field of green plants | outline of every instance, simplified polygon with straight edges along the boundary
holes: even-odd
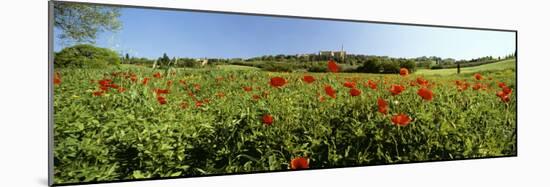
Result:
[[[162,70],[130,66],[122,66],[105,69],[56,69],[54,80],[54,183],[61,183],[218,174],[382,164],[516,155],[516,92],[515,71],[513,67],[491,71],[444,76],[408,74],[387,75],[342,73],[276,73],[260,71],[254,69],[222,68],[207,70],[179,69]]]

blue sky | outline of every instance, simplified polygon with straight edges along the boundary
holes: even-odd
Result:
[[[258,16],[210,13],[132,8],[122,8],[120,20],[123,24],[123,29],[115,33],[108,32],[100,33],[97,39],[97,45],[139,57],[157,58],[165,52],[170,56],[187,57],[233,58],[237,57],[244,58],[266,55],[315,53],[321,50],[339,50],[342,44],[348,53],[397,57],[439,56],[445,58],[468,59],[486,56],[502,56],[513,53],[515,49],[515,33],[511,32],[490,31],[381,24],[304,19]],[[54,43],[54,50],[58,51],[63,47],[57,39]]]

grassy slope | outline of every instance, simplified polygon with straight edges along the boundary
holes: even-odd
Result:
[[[483,65],[473,67],[469,67],[461,68],[461,73],[465,74],[479,72],[488,71],[492,71],[510,69],[515,69],[516,62],[514,58],[509,60],[506,60],[494,63]],[[438,69],[440,70],[420,69],[413,74],[417,75],[427,75],[425,76],[434,75],[446,76],[451,75],[456,75],[456,68],[450,69]],[[260,70],[259,68],[247,66],[235,65],[219,65],[214,69],[225,70]],[[195,70],[212,70],[210,69],[192,69]],[[139,66],[133,66],[131,67],[146,68]],[[125,66],[130,66],[128,65],[122,65]],[[312,74],[317,74],[315,73],[309,73]],[[366,74],[368,73],[363,73]]]
[[[485,71],[503,70],[506,69],[514,69],[515,67],[515,59],[509,59],[511,60],[506,60],[494,63],[483,65],[472,67],[461,68],[461,73],[471,73]],[[453,69],[447,69],[433,70],[423,69],[419,70],[414,74],[425,75],[449,75],[456,74],[457,71],[454,67]]]
[[[228,70],[260,70],[259,68],[247,66],[235,65],[219,65],[218,64],[217,69]]]

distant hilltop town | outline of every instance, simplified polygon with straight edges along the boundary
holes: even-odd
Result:
[[[343,59],[344,59],[346,55],[346,50],[345,52],[342,44],[340,51],[319,51],[318,55],[321,56],[340,57],[338,58]]]
[[[341,48],[339,51],[320,51],[316,54],[319,56],[323,56],[327,57],[338,58],[344,60],[346,56],[346,51],[344,51],[343,46],[343,44]],[[313,54],[296,54],[296,57],[307,57]]]

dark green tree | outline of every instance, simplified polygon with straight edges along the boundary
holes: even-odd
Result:
[[[157,64],[161,67],[166,67],[170,61],[170,59],[166,53],[163,53],[163,56],[159,58]]]
[[[409,72],[414,72],[416,69],[416,62],[412,60],[408,59],[404,59],[399,62],[401,68],[405,68],[409,70]]]
[[[381,69],[381,62],[379,58],[368,58],[363,64],[363,65],[358,68],[359,73],[360,72],[371,73],[380,73]]]
[[[59,52],[55,54],[54,60],[54,64],[56,68],[61,67],[86,68],[103,68],[109,65],[116,65],[120,64],[121,58],[116,52],[106,48],[95,47],[95,46],[88,44],[80,44],[74,46],[65,48]]]

